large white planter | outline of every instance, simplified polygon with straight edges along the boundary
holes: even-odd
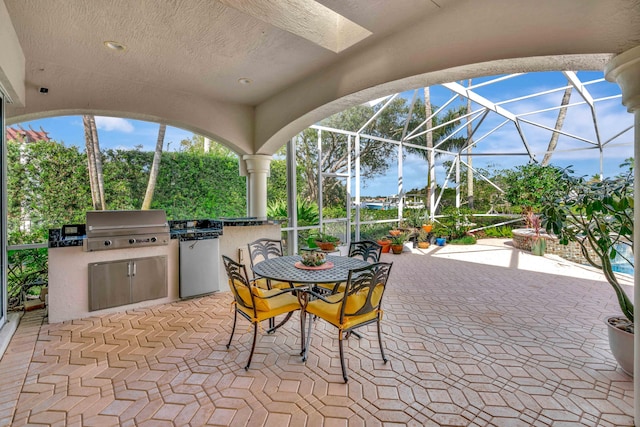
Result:
[[[609,321],[609,319],[618,319],[622,316],[611,316],[604,320],[608,328],[608,334],[610,347],[614,357],[623,371],[633,377],[634,369],[634,334],[615,327]]]

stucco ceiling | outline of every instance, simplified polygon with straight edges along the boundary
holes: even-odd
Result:
[[[533,2],[454,0],[276,0],[67,0],[5,0],[0,15],[0,50],[8,55],[0,55],[0,83],[12,102],[7,109],[7,123],[54,115],[90,113],[160,121],[215,138],[242,154],[271,153],[297,132],[321,118],[359,102],[396,91],[471,76],[502,72],[556,69],[600,69],[612,55],[640,44],[640,0],[545,0]],[[117,41],[127,48],[121,52],[105,48],[104,41]],[[46,95],[40,93],[41,86],[49,89]]]

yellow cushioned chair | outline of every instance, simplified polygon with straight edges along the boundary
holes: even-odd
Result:
[[[382,311],[381,304],[391,268],[393,263],[376,263],[366,267],[350,270],[344,292],[326,296],[309,291],[311,298],[305,308],[305,318],[309,317],[309,328],[303,358],[304,362],[310,343],[311,327],[314,316],[326,321],[338,329],[339,349],[343,378],[346,384],[348,380],[344,359],[343,341],[354,329],[375,322],[377,326],[378,339],[383,362],[387,362],[382,343],[380,322],[382,318]]]
[[[264,260],[270,259],[283,256],[282,242],[279,240],[265,238],[261,238],[247,244],[251,267],[253,270],[254,265]],[[286,289],[291,287],[291,284],[287,282],[281,282],[259,277],[255,277],[255,286],[265,289]]]
[[[255,349],[259,323],[265,320],[272,320],[276,315],[287,314],[286,318],[279,324],[267,332],[271,332],[283,325],[291,316],[293,312],[301,308],[298,298],[291,293],[296,289],[292,288],[283,290],[279,289],[266,290],[256,286],[248,278],[245,266],[234,261],[228,257],[223,255],[223,261],[229,281],[229,286],[234,296],[234,320],[230,338],[226,347],[229,348],[234,334],[238,313],[254,325],[254,334],[252,348],[244,370],[248,370]],[[304,329],[301,316],[302,343],[304,344]]]
[[[363,241],[352,242],[349,244],[348,257],[359,258],[371,263],[375,263],[379,262],[381,256],[382,246],[377,243],[377,242],[369,240],[361,240]],[[318,286],[328,290],[332,293],[344,292],[346,283],[337,283],[333,285],[329,284],[319,284]]]

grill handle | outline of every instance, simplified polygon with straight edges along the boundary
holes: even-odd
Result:
[[[155,224],[133,225],[119,225],[101,226],[91,225],[88,227],[90,231],[109,230],[124,230],[131,229],[148,228],[167,227],[169,223],[164,223],[160,224]]]

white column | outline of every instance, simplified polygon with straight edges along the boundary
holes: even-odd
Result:
[[[268,155],[244,155],[242,158],[246,165],[246,169],[248,176],[248,192],[247,196],[249,208],[249,216],[261,218],[266,218],[267,214],[267,178],[269,174],[272,156]]]
[[[605,76],[607,80],[614,81],[620,86],[622,93],[622,102],[629,112],[633,113],[635,126],[634,137],[634,206],[640,206],[640,157],[640,46],[624,52],[612,59],[605,67]],[[635,425],[640,425],[640,317],[636,314],[634,318],[634,327],[639,333],[634,334],[634,415]],[[634,304],[640,303],[640,250],[634,252]],[[640,209],[634,209],[634,236],[640,236]]]

